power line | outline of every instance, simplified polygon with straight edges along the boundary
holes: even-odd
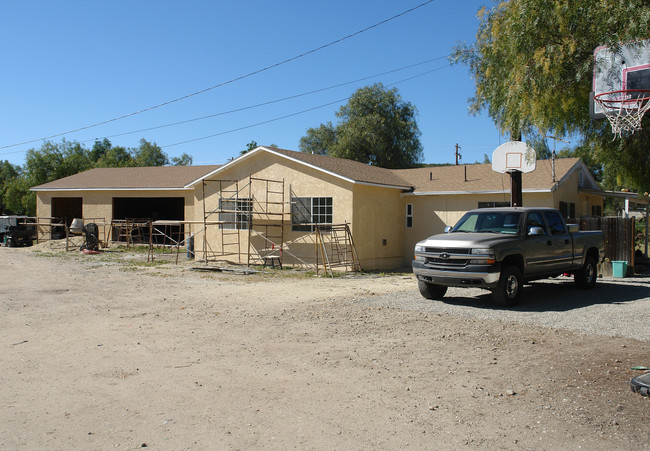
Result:
[[[330,47],[399,18],[433,2],[435,0],[429,0],[372,25],[340,38],[305,52],[238,77],[229,80],[189,94],[149,107],[130,113],[90,125],[40,138],[4,146],[0,146],[0,149],[8,148],[40,141],[96,127],[137,115],[146,112],[159,108],[208,92],[217,88],[225,86],[261,73],[296,60]]]
[[[441,60],[446,58],[450,55],[445,55],[387,71],[369,76],[294,95],[281,98],[213,114],[185,120],[122,133],[105,136],[103,138],[110,138],[175,126],[234,113],[293,99],[359,82],[369,79],[393,73]],[[349,96],[344,99],[332,102],[302,111],[266,121],[241,127],[205,137],[190,140],[179,143],[172,144],[164,147],[168,147],[204,139],[250,128],[255,126],[264,124],[311,111],[343,101],[348,100]],[[386,86],[391,86],[417,78],[445,68],[450,67],[450,63],[445,65],[435,68],[398,81]],[[26,152],[26,150],[13,151],[0,153],[0,156],[3,155]],[[82,143],[94,141],[98,138],[94,138],[88,140],[78,141]]]
[[[349,100],[352,97],[350,96],[331,102],[307,109],[297,112],[292,113],[279,117],[248,125],[209,135],[167,145],[159,146],[162,148],[167,148],[198,141],[239,131],[257,126],[266,124],[290,117],[296,116],[308,112]],[[450,67],[450,64],[427,71],[387,85],[385,86],[393,86],[413,79],[418,78],[446,67]]]
[[[131,131],[105,136],[107,138],[111,138],[123,136],[131,134],[139,133],[175,126],[230,114],[273,104],[302,97],[313,94],[337,88],[400,71],[418,66],[442,59],[446,58],[450,55],[438,57],[388,71],[337,84],[322,88],[264,102],[252,105],[241,107],[226,111],[189,119]],[[435,70],[451,66],[448,63],[447,65],[434,69]],[[94,141],[94,139],[80,141],[87,142]]]

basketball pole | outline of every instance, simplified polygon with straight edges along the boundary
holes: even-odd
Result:
[[[522,172],[516,169],[514,170],[508,171],[510,175],[511,181],[511,207],[523,207],[523,197],[522,190],[523,192],[522,181]],[[512,140],[521,142],[522,138],[522,134],[521,131],[515,131],[511,133]]]
[[[523,206],[522,183],[522,172],[517,170],[511,170],[509,172],[511,179],[511,207],[519,207]]]

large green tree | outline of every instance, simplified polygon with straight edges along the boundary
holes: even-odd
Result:
[[[403,101],[396,88],[386,89],[380,83],[361,88],[352,95],[346,105],[342,106],[336,114],[339,121],[335,127],[330,123],[322,124],[318,127],[309,129],[300,142],[300,151],[349,159],[388,168],[404,168],[413,167],[421,162],[423,155],[422,146],[419,139],[421,134],[416,121],[417,110],[411,103]]]
[[[5,159],[4,161],[0,161],[0,214],[6,214],[11,213],[11,209],[7,205],[8,200],[7,195],[10,183],[17,179],[20,173],[21,169],[20,167],[14,165]]]
[[[315,128],[311,128],[307,130],[307,134],[301,138],[299,147],[302,151],[319,155],[328,155],[328,151],[332,150],[336,143],[336,129],[330,121]]]
[[[134,166],[163,166],[169,164],[169,159],[167,155],[155,142],[151,143],[144,139],[141,139],[139,148],[133,149],[133,154]]]
[[[0,162],[0,213],[35,215],[36,211],[35,193],[29,191],[31,187],[45,183],[97,167],[161,166],[170,164],[169,156],[155,143],[142,139],[139,147],[130,149],[113,145],[108,139],[96,140],[90,151],[78,142],[63,140],[59,143],[48,141],[44,142],[40,149],[31,149],[27,151],[24,167],[14,166],[7,162]],[[171,164],[178,165],[188,165],[192,163],[192,157],[185,153],[171,159]]]
[[[646,151],[650,127],[646,117],[642,131],[615,141],[607,121],[590,119],[588,106],[593,72],[593,52],[599,45],[608,45],[615,48],[623,42],[647,38],[650,27],[650,5],[647,0],[598,0],[510,0],[497,2],[493,7],[480,9],[478,16],[480,23],[474,44],[459,44],[452,59],[468,64],[476,86],[475,95],[470,101],[470,111],[477,112],[486,109],[501,131],[516,136],[520,134],[550,133],[560,137],[575,134],[583,137],[598,161],[605,167],[605,171],[614,171],[637,187],[650,184],[650,153]]]

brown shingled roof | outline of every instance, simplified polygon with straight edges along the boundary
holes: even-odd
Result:
[[[33,191],[50,190],[86,190],[109,189],[181,189],[190,183],[217,169],[221,165],[209,165],[205,166],[166,166],[144,167],[106,168],[96,168],[34,187]]]
[[[413,186],[415,193],[428,193],[497,192],[510,191],[510,175],[493,172],[491,164],[470,164],[472,165],[442,166],[408,169],[392,170],[399,176]],[[522,174],[522,183],[524,192],[534,190],[551,191],[554,185],[550,160],[538,160],[534,171]],[[579,161],[578,158],[555,159],[556,180],[560,181],[564,177],[569,174]]]
[[[391,170],[358,162],[352,160],[325,156],[274,148],[263,148],[264,150],[277,153],[309,165],[357,182],[397,187],[410,190],[411,184]]]

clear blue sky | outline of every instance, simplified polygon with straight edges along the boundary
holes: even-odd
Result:
[[[0,94],[0,159],[23,165],[26,150],[42,146],[42,140],[18,146],[4,147],[96,124],[156,106],[266,68],[359,31],[420,4],[426,0],[343,0],[315,1],[295,0],[231,2],[213,1],[134,1],[90,2],[48,1],[4,2],[0,20],[1,89]],[[476,13],[485,1],[467,0],[459,1],[437,0],[410,13],[318,51],[251,76],[168,105],[99,126],[53,138],[79,141],[90,149],[95,139],[108,137],[114,145],[136,148],[141,137],[157,143],[171,158],[188,152],[197,164],[220,164],[239,154],[250,141],[295,150],[307,129],[329,121],[336,122],[335,112],[357,88],[377,82],[396,87],[404,100],[416,105],[426,163],[454,162],[454,144],[461,145],[462,163],[480,162],[505,140],[485,114],[476,118],[468,113],[468,100],[475,91],[466,65],[449,66],[445,58],[389,74],[375,75],[448,55],[459,41],[473,42],[478,25]],[[230,111],[365,78],[370,78],[310,95],[174,126],[134,133],[130,132]]]

